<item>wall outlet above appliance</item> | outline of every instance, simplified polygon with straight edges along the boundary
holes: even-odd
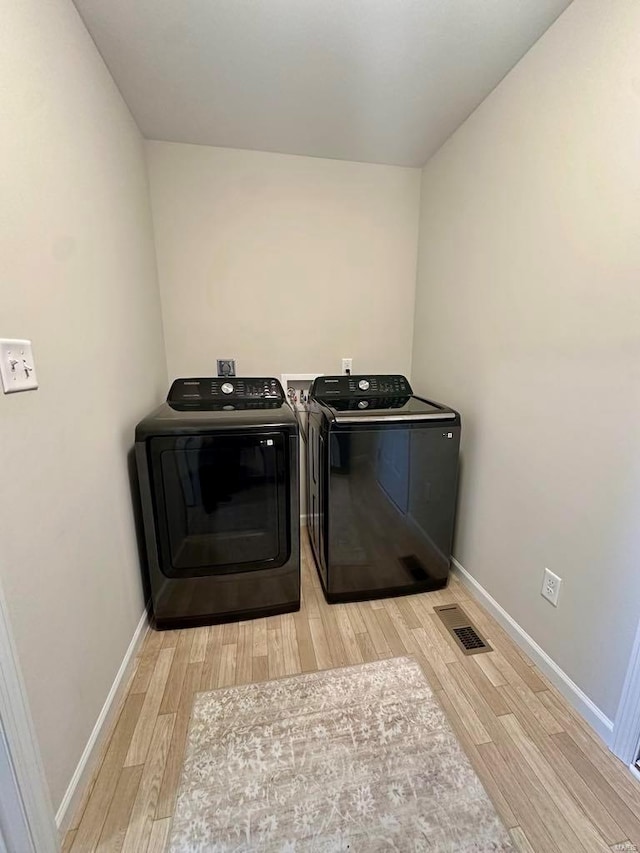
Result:
[[[342,371],[341,369],[342,374],[351,374],[352,370],[352,358],[342,358]]]
[[[31,340],[13,339],[0,339],[0,375],[2,379],[3,389],[5,394],[29,390],[38,389],[38,385],[33,356]]]
[[[557,607],[558,603],[560,588],[562,580],[559,576],[552,572],[547,568],[545,568],[541,595],[551,603],[552,605]]]
[[[235,359],[217,359],[217,373],[218,377],[236,376]]]

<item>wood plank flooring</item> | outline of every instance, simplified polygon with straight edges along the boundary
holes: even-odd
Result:
[[[135,853],[162,853],[166,845],[177,792],[193,693],[221,687],[408,654],[419,661],[449,720],[510,833],[516,849],[525,853],[572,853],[640,849],[640,784],[601,742],[454,576],[446,590],[390,600],[328,606],[324,600],[306,538],[303,534],[303,604],[299,613],[189,630],[147,633],[135,672],[97,774],[63,843],[65,853],[131,851]],[[443,628],[432,607],[457,601],[466,609],[495,651],[466,658]]]

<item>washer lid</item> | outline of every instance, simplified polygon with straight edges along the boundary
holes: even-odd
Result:
[[[455,420],[459,416],[454,410],[434,402],[413,395],[404,397],[372,398],[363,397],[335,400],[324,404],[337,424],[359,424],[376,423],[411,422],[437,420]]]

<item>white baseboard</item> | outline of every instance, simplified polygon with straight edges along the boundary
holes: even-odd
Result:
[[[598,734],[608,747],[612,743],[613,723],[558,665],[457,560],[452,558],[453,569],[463,583],[517,644],[534,662],[570,704]]]
[[[308,526],[308,514],[301,514],[300,517],[300,527],[304,527]]]
[[[640,724],[640,627],[638,627],[628,664],[622,691],[614,723],[614,729],[611,747],[612,752],[625,763],[634,766],[638,757]]]
[[[96,769],[96,763],[101,755],[105,739],[111,732],[112,725],[132,673],[137,653],[148,630],[148,619],[146,609],[140,619],[97,720],[56,814],[56,824],[61,834],[66,831],[80,803],[81,798],[90,782]]]

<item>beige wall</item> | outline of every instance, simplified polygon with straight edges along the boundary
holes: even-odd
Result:
[[[216,357],[236,357],[238,372],[245,375],[341,371],[341,357],[353,357],[355,372],[408,372],[410,364],[416,261],[420,170],[181,144],[151,142],[147,146],[169,376],[215,374]]]
[[[58,806],[94,725],[143,610],[138,561],[127,472],[127,453],[132,445],[134,423],[166,392],[166,376],[142,140],[72,4],[66,0],[6,2],[0,3],[0,184],[3,190],[0,223],[0,336],[32,338],[40,390],[0,397],[0,571],[54,805]]]
[[[463,476],[455,553],[458,559],[608,716],[614,716],[640,610],[640,449],[640,4],[635,0],[577,0],[424,169],[413,367],[414,386],[460,408],[463,418]],[[557,610],[539,596],[545,565],[564,578]]]

